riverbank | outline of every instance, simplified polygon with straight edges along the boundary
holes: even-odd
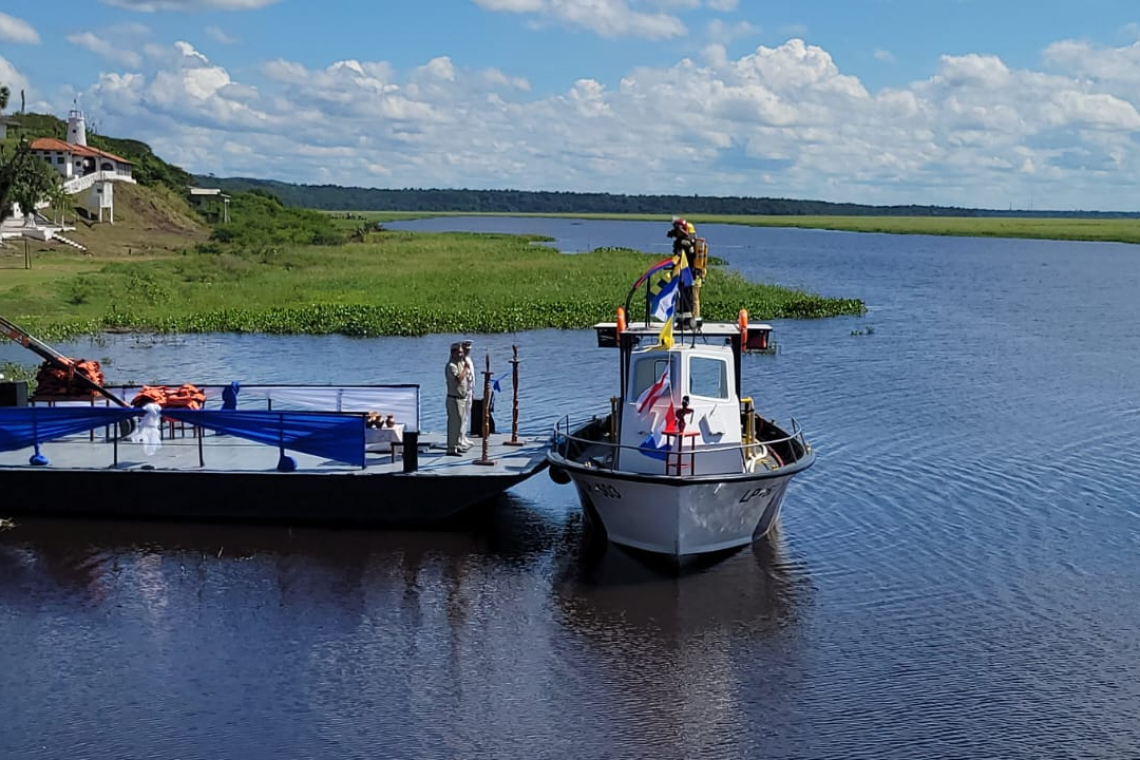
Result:
[[[1140,244],[1140,219],[1125,218],[1033,217],[919,217],[883,216],[742,216],[686,214],[685,218],[695,224],[729,224],[759,227],[787,227],[870,233],[967,237],[1039,239]],[[371,212],[352,212],[355,217],[372,223],[445,216],[480,216],[533,217],[628,221],[668,221],[665,215],[623,214],[533,214],[501,213],[427,213],[421,214],[375,211]]]
[[[540,243],[542,238],[520,235],[383,231],[362,233],[358,241],[337,245],[234,246],[204,245],[182,252],[152,253],[146,257],[116,256],[95,257],[58,251],[38,251],[32,270],[9,268],[0,282],[0,302],[9,318],[47,338],[128,330],[170,333],[232,332],[281,334],[410,335],[457,332],[494,333],[546,328],[581,329],[612,316],[635,280],[660,257],[626,249],[604,249],[568,256]],[[739,308],[746,308],[755,319],[808,318],[863,314],[864,302],[752,282],[717,264],[702,295],[702,314],[709,319],[735,319]]]

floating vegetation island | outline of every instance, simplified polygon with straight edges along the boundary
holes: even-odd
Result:
[[[116,331],[175,333],[231,332],[279,334],[340,334],[352,336],[415,335],[459,332],[492,333],[548,328],[582,329],[612,316],[633,282],[660,256],[622,248],[602,248],[589,253],[567,255],[543,244],[548,238],[522,235],[355,230],[350,242],[330,245],[260,242],[256,239],[200,244],[190,250],[150,256],[143,260],[109,256],[102,262],[62,252],[39,253],[36,268],[51,267],[53,278],[30,278],[0,291],[8,316],[49,339]],[[728,263],[717,259],[701,295],[702,315],[709,320],[733,320],[742,306],[756,319],[827,317],[864,314],[864,302],[746,281]]]

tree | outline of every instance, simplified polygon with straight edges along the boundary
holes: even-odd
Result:
[[[16,174],[11,191],[11,200],[18,204],[24,214],[32,213],[40,201],[47,201],[54,205],[60,203],[62,191],[60,176],[48,163],[33,156],[29,153],[23,162],[21,170]]]
[[[24,197],[25,177],[31,168],[30,166],[35,160],[31,153],[29,144],[25,139],[21,139],[10,157],[4,155],[4,151],[0,150],[0,224],[12,214],[13,203],[18,202],[17,196]]]
[[[20,137],[10,157],[0,146],[0,223],[12,214],[13,203],[18,203],[25,214],[34,209],[36,204],[42,200],[57,201],[61,190],[58,174],[45,162],[35,157],[26,138]],[[10,89],[0,84],[0,113],[7,106],[10,96]]]

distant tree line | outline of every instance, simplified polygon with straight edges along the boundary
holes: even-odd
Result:
[[[654,195],[506,190],[443,189],[385,189],[285,183],[273,179],[193,177],[195,184],[235,192],[259,189],[276,195],[285,206],[325,210],[356,211],[372,210],[426,212],[571,213],[754,215],[795,215],[884,216],[1073,217],[1134,218],[1140,213],[1028,210],[992,210],[942,206],[902,205],[886,206],[766,197]]]

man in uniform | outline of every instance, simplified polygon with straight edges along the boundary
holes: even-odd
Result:
[[[446,407],[447,411],[447,456],[459,456],[468,449],[462,442],[466,422],[465,415],[465,404],[470,386],[471,380],[461,343],[452,343],[450,350],[450,357],[445,369],[445,376],[447,387]]]
[[[464,407],[464,426],[461,432],[461,445],[469,448],[474,444],[469,435],[471,427],[471,415],[474,393],[475,379],[476,375],[471,354],[473,344],[472,340],[466,340],[461,343],[465,363],[467,367],[468,377],[468,389]],[[483,429],[479,420],[478,430]]]

